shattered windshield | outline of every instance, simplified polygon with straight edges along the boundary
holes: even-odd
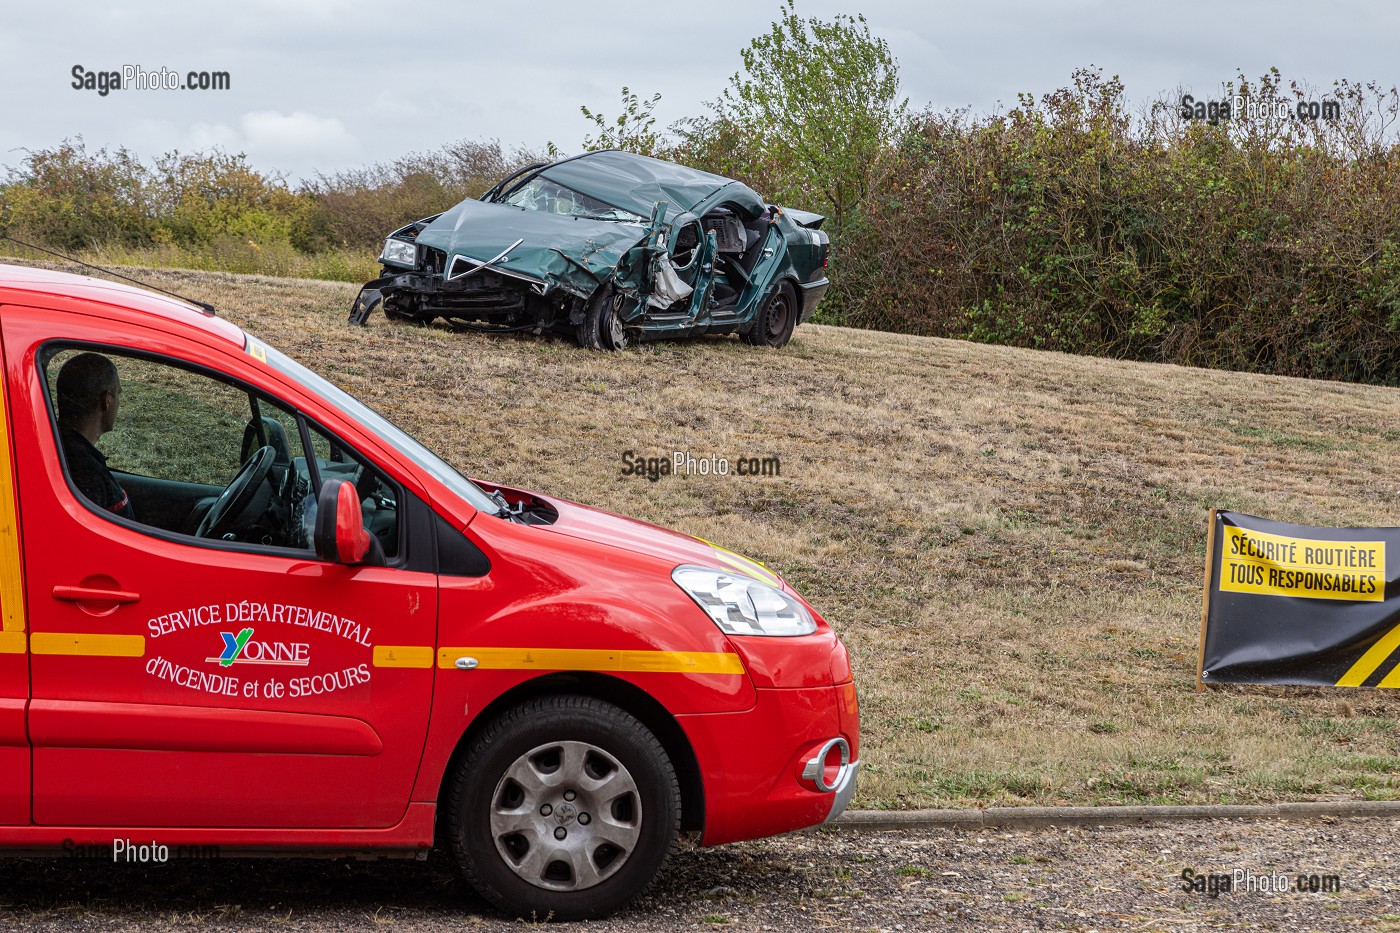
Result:
[[[591,219],[641,223],[643,218],[630,212],[617,208],[602,201],[558,184],[539,175],[514,190],[503,199],[503,203],[529,210]]]

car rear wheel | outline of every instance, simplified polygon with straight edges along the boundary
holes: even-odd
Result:
[[[446,824],[452,850],[467,881],[483,896],[508,913],[532,919],[577,920],[604,916],[624,906],[651,882],[668,856],[680,826],[680,793],[675,771],[660,743],[642,723],[619,708],[592,697],[563,695],[537,698],[507,711],[488,725],[458,764],[446,800]]]
[[[588,302],[582,323],[578,327],[577,339],[581,347],[602,351],[623,350],[631,343],[619,314],[624,298],[610,286],[604,285],[598,289]]]
[[[790,283],[782,282],[767,299],[756,318],[750,331],[743,335],[746,342],[756,346],[783,347],[789,340],[796,325],[797,311],[796,295]]]

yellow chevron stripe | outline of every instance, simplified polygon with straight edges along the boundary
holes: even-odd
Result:
[[[386,646],[380,645],[373,648],[373,663],[374,667],[395,668],[425,668],[429,669],[433,666],[434,650],[431,646]]]
[[[26,652],[26,640],[25,633],[21,631],[0,631],[0,654],[22,654]]]
[[[1400,666],[1388,673],[1377,685],[1378,688],[1400,688]]]
[[[34,655],[100,656],[105,657],[143,657],[145,653],[145,636],[108,634],[35,632],[30,634],[30,650]]]
[[[438,667],[446,669],[454,668],[457,659],[463,657],[476,658],[479,669],[520,670],[582,670],[606,672],[628,672],[741,675],[746,671],[737,654],[722,652],[683,652],[675,651],[518,648],[445,647],[438,650]]]
[[[1400,645],[1400,625],[1397,625],[1379,639],[1353,665],[1337,682],[1336,686],[1361,686],[1364,682]],[[1384,679],[1388,681],[1394,676],[1393,672]],[[1398,684],[1384,683],[1381,686],[1395,686]]]

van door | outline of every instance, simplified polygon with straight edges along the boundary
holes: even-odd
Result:
[[[0,437],[0,825],[28,824],[30,820],[30,751],[25,721],[25,709],[29,693],[29,675],[25,633],[26,620],[21,559],[21,540],[12,461],[12,440],[4,374],[0,370],[0,422],[5,428]]]
[[[429,713],[437,601],[434,555],[413,550],[414,525],[431,517],[413,511],[422,498],[411,473],[365,449],[374,442],[308,397],[280,385],[248,355],[132,324],[9,307],[3,323],[7,369],[24,382],[23,417],[15,420],[22,518],[33,533],[23,541],[30,609],[34,822],[62,826],[342,828],[390,827],[404,819],[423,747]],[[309,542],[311,490],[320,479],[351,479],[361,493],[369,529],[385,552],[384,566],[349,567],[317,560]]]

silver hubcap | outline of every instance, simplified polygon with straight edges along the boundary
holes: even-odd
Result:
[[[580,890],[597,885],[617,872],[635,849],[641,833],[642,813],[639,793],[632,777],[617,759],[603,749],[586,742],[568,741],[541,745],[519,757],[504,773],[493,792],[490,819],[492,836],[499,854],[517,875],[532,885],[553,890]]]
[[[608,315],[607,325],[608,329],[608,335],[613,349],[621,349],[625,348],[627,340],[624,328],[616,309],[613,309]]]

